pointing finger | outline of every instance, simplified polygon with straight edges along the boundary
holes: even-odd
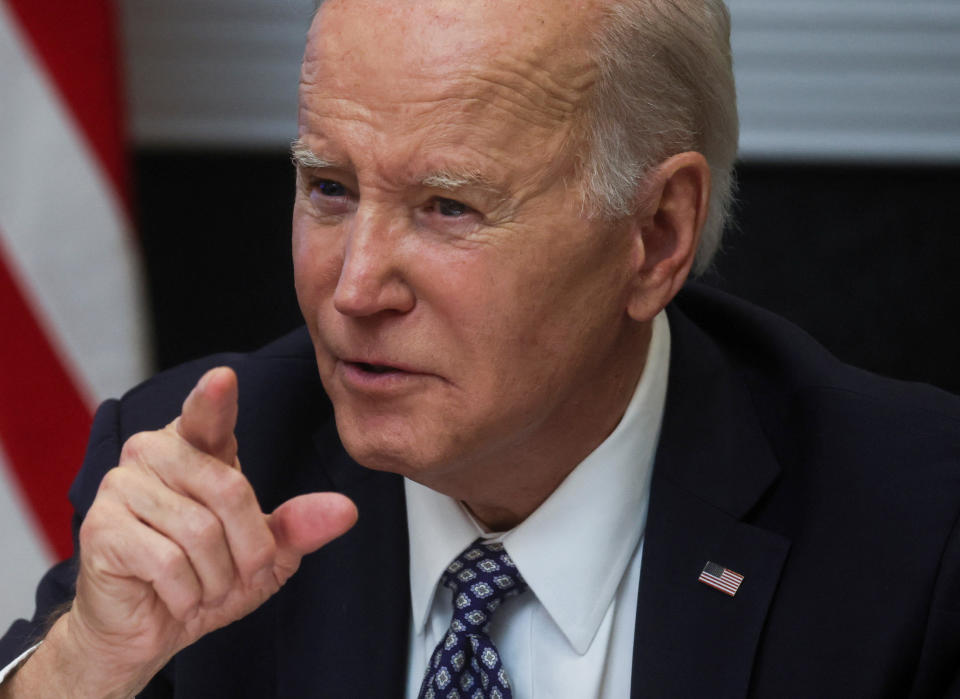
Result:
[[[234,434],[238,410],[238,396],[237,377],[231,368],[219,367],[210,370],[205,374],[184,401],[181,415],[174,423],[176,431],[192,446],[230,465],[236,462],[237,444]]]

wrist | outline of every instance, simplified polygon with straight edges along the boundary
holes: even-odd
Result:
[[[56,621],[43,641],[8,679],[0,690],[0,699],[16,699],[20,697],[61,697],[65,699],[129,699],[149,680],[149,676],[141,681],[138,672],[123,668],[116,663],[104,662],[104,658],[98,656],[96,649],[85,644],[76,632],[76,626],[69,612]]]

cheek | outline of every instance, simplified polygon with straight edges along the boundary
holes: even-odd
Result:
[[[628,266],[619,252],[585,244],[564,254],[541,255],[510,275],[509,283],[497,292],[496,307],[503,310],[491,320],[499,323],[498,368],[505,375],[522,373],[527,384],[535,383],[554,391],[558,385],[572,380],[571,376],[583,370],[584,363],[591,360],[584,354],[602,353],[614,340],[624,321]]]
[[[295,289],[303,315],[310,325],[314,322],[317,310],[323,299],[332,295],[338,281],[343,258],[334,235],[322,235],[312,226],[295,216],[293,224],[292,243],[292,253]]]
[[[556,325],[553,319],[546,317],[542,299],[531,293],[522,279],[502,271],[457,300],[448,308],[452,331],[457,334],[468,349],[465,363],[467,376],[465,380],[470,387],[475,409],[488,410],[491,403],[524,405],[549,381],[550,365],[543,361],[555,339],[554,329],[546,330],[545,324]]]

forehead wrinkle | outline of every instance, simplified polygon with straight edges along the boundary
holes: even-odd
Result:
[[[567,121],[572,112],[561,109],[551,109],[543,105],[534,103],[529,97],[506,86],[495,79],[490,79],[477,75],[472,77],[476,80],[487,83],[491,88],[489,96],[461,99],[464,104],[471,103],[484,107],[488,106],[506,112],[518,120],[535,127],[548,128],[555,128],[560,124]]]
[[[541,109],[561,119],[577,111],[596,79],[596,72],[593,66],[586,66],[563,78],[558,77],[557,73],[529,60],[502,58],[488,68],[473,71],[473,77],[490,84],[503,96],[508,97],[512,96],[517,103],[527,103],[531,109]]]
[[[320,118],[334,118],[338,120],[364,122],[369,121],[371,117],[371,110],[359,101],[337,96],[336,89],[318,82],[310,83],[301,83],[298,96],[299,106],[299,111],[309,113]],[[323,102],[316,103],[317,98]],[[324,110],[318,109],[322,105]]]
[[[472,102],[499,107],[522,121],[539,127],[564,121],[579,111],[596,79],[596,66],[585,54],[579,58],[566,57],[558,66],[556,50],[571,50],[570,46],[554,45],[533,47],[527,54],[511,55],[507,52],[477,57],[464,57],[444,62],[424,61],[408,64],[401,61],[388,67],[394,77],[389,85],[374,78],[365,84],[341,84],[338,77],[342,67],[339,56],[332,57],[323,53],[304,63],[300,86],[302,99],[313,93],[335,108],[340,118],[372,119],[369,106],[337,96],[343,89],[376,98],[376,111],[403,110],[417,106],[428,109],[441,107],[447,102],[467,106]],[[373,66],[363,65],[363,70],[373,70]],[[432,92],[430,86],[440,87]]]
[[[593,82],[592,75],[575,87],[558,89],[554,86],[544,86],[533,79],[510,70],[492,67],[473,71],[456,79],[433,102],[438,107],[446,103],[459,106],[467,113],[479,109],[491,108],[501,110],[519,121],[537,128],[556,130],[570,125],[581,111],[589,88]]]

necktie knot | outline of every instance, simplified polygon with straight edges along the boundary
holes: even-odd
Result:
[[[528,587],[501,543],[488,543],[478,539],[451,563],[441,577],[441,584],[453,591],[453,616],[449,630],[432,655],[419,695],[421,699],[457,698],[462,699],[508,699],[512,696],[508,679],[499,655],[488,634],[492,614],[506,598],[522,592]]]
[[[519,594],[526,589],[526,584],[512,560],[501,543],[485,543],[479,539],[451,563],[441,577],[442,584],[453,591],[454,616],[453,623],[454,630],[463,632],[478,631],[487,634],[491,615],[507,597]]]

